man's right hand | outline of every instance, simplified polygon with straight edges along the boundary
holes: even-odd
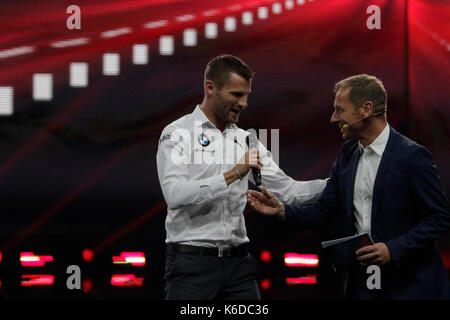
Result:
[[[251,168],[256,168],[260,170],[261,170],[263,165],[260,159],[259,151],[255,148],[252,148],[244,154],[244,156],[240,159],[238,163],[235,167],[240,173],[243,178],[248,173]]]
[[[263,186],[262,193],[254,190],[247,190],[247,196],[248,202],[252,208],[264,214],[276,216],[284,220],[285,214],[285,209],[283,204],[279,201],[277,197],[266,189],[267,188]]]

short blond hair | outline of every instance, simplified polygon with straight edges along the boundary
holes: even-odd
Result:
[[[375,77],[365,74],[358,74],[360,75],[355,75],[342,80],[336,83],[334,89],[334,93],[344,88],[350,88],[349,95],[349,99],[357,108],[361,107],[364,102],[371,101],[374,106],[374,114],[383,115],[387,112],[387,94],[382,81]]]

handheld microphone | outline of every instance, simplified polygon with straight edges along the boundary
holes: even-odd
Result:
[[[255,135],[253,134],[251,134],[246,137],[246,141],[249,150],[253,148],[259,149],[258,148],[258,141]],[[255,184],[257,185],[255,186],[261,186],[261,172],[260,170],[256,168],[252,168],[252,172]]]

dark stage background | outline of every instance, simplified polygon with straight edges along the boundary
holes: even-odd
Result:
[[[447,196],[450,190],[450,90],[450,1],[401,0],[229,1],[138,0],[68,1],[1,0],[0,5],[0,111],[6,114],[0,115],[0,296],[4,299],[36,298],[93,299],[162,299],[166,208],[157,177],[155,158],[159,136],[164,126],[193,109],[203,98],[202,86],[204,67],[210,59],[222,53],[240,56],[256,72],[248,109],[241,115],[240,128],[280,129],[280,167],[295,179],[305,180],[326,177],[342,143],[339,130],[329,124],[334,98],[332,91],[334,83],[350,75],[365,73],[382,78],[388,93],[388,120],[391,126],[430,149],[435,159]],[[319,248],[320,241],[329,239],[333,226],[322,230],[306,231],[277,223],[246,208],[245,214],[252,252],[258,260],[263,252],[268,262],[260,261],[262,295],[264,299],[341,299],[339,280]],[[287,267],[283,258],[286,252],[318,255],[319,265],[315,267]],[[51,97],[33,97],[33,74],[51,74]],[[87,85],[70,86],[70,64],[79,61],[88,67]],[[124,251],[144,252],[146,265],[113,264],[112,258]],[[40,267],[21,266],[20,252],[54,256],[53,260]],[[83,290],[68,290],[66,268],[70,265],[80,265]],[[81,29],[68,30],[66,8],[74,3],[81,8]],[[118,53],[120,69],[117,75],[103,75],[105,53]],[[368,30],[366,23],[371,14],[365,11],[371,4],[381,8],[381,29]],[[133,64],[133,47],[142,43],[148,50],[144,64]],[[160,54],[160,37],[172,36],[174,45],[172,55]],[[36,280],[47,281],[45,276],[54,275],[54,284],[30,286],[24,275],[42,275]],[[445,265],[450,269],[450,238],[447,234],[440,242]],[[112,274],[132,274],[137,280],[111,285]],[[183,45],[184,29],[195,29],[197,37],[193,46]],[[226,17],[235,17],[235,28],[225,30]],[[261,15],[260,7],[267,8],[267,18]]]

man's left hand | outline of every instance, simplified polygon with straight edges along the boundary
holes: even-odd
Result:
[[[376,243],[372,245],[366,246],[359,249],[356,252],[357,259],[361,266],[377,265],[381,266],[386,264],[390,262],[391,258],[389,250],[383,241],[379,243]]]

